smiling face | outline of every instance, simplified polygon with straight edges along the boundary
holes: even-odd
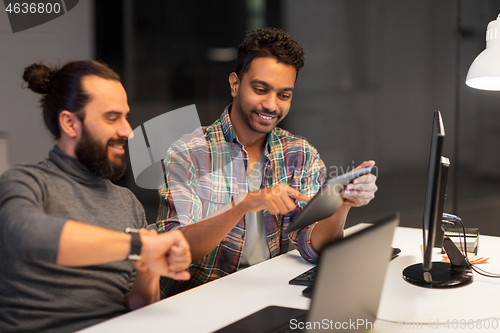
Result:
[[[260,138],[264,138],[288,113],[291,103],[292,95],[296,77],[296,69],[292,66],[277,62],[274,58],[266,57],[253,59],[248,71],[240,79],[234,72],[230,75],[229,79],[231,87],[231,93],[233,97],[233,103],[230,116],[234,129],[240,140],[253,141]]]
[[[77,157],[90,171],[99,176],[112,179],[117,179],[121,177],[126,170],[125,148],[129,134],[133,132],[127,119],[129,108],[125,91],[121,83],[117,81],[104,79],[93,75],[84,77],[82,81],[83,88],[91,98],[90,102],[85,106],[85,117],[83,123],[81,136],[75,148],[75,153]]]

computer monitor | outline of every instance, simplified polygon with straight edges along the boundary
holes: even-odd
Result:
[[[423,262],[409,266],[403,271],[403,278],[410,283],[420,286],[430,288],[441,288],[461,286],[472,282],[472,271],[468,263],[455,245],[449,238],[445,237],[442,245],[451,261],[450,263],[438,262],[432,262],[432,253],[437,234],[440,230],[445,199],[448,169],[450,164],[448,159],[442,156],[443,145],[445,134],[443,122],[440,112],[436,111],[434,114],[427,179],[427,184],[424,208],[423,225]]]

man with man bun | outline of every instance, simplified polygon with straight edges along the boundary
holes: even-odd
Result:
[[[147,224],[143,207],[129,190],[115,185],[109,180],[121,178],[126,168],[125,151],[127,139],[132,130],[127,120],[129,109],[126,93],[117,74],[105,65],[95,61],[75,61],[54,69],[42,64],[34,64],[26,68],[23,76],[28,88],[42,95],[41,102],[45,123],[57,142],[46,159],[37,164],[15,166],[0,176],[0,332],[73,332],[159,300],[159,277],[164,276],[177,280],[188,280],[190,276],[186,270],[191,262],[190,247],[180,231],[161,234],[145,229]]]

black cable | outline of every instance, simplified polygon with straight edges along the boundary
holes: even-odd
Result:
[[[464,257],[469,266],[472,270],[478,274],[486,277],[495,278],[500,278],[500,274],[497,274],[486,271],[470,263],[468,259],[467,252],[466,232],[464,224],[461,220],[459,220],[454,222],[455,228],[456,228],[459,235],[460,245],[460,250],[462,250],[464,254]],[[458,227],[456,226],[456,222],[460,223],[460,224],[462,228],[464,241],[464,246],[462,246],[462,240],[460,236],[460,232],[458,231]]]

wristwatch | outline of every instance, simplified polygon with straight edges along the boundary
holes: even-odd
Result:
[[[136,261],[141,259],[141,252],[142,244],[140,236],[139,231],[138,229],[130,228],[126,228],[124,233],[127,233],[131,235],[131,239],[130,252],[127,258],[129,260]]]

